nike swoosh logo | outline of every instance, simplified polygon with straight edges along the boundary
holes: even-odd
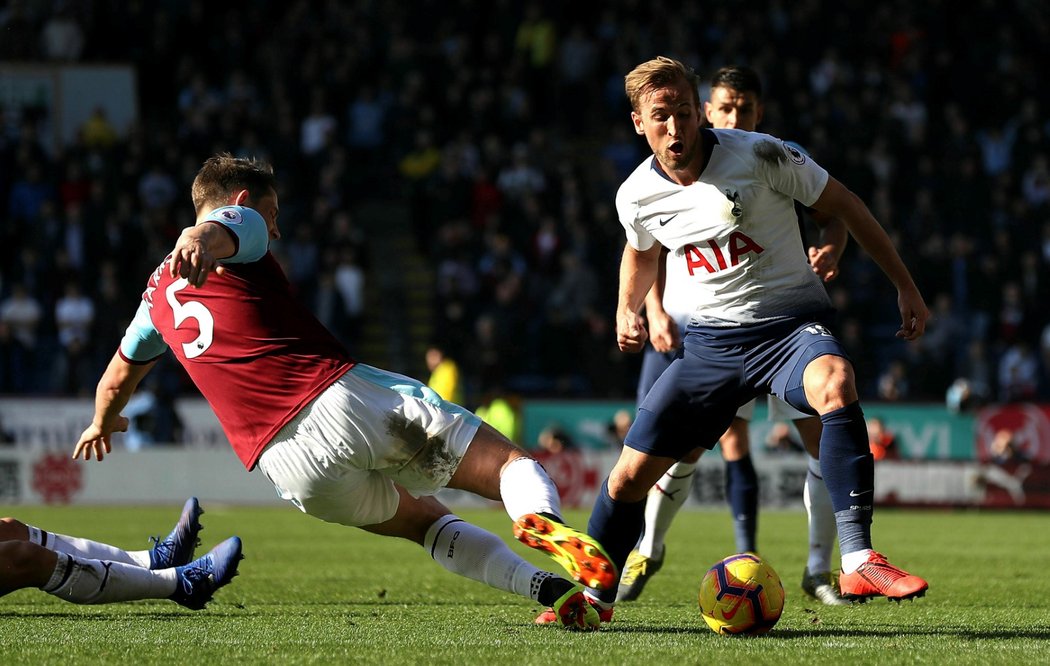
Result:
[[[724,609],[722,613],[725,619],[731,621],[742,606],[745,600],[744,596],[737,596],[735,599],[733,604],[728,609]]]
[[[849,496],[852,497],[858,497],[864,494],[873,492],[871,491],[873,490],[865,490],[867,491],[862,491],[859,493],[855,491],[850,491]]]
[[[679,215],[677,213],[665,219],[659,221],[659,226],[663,226],[665,225]]]

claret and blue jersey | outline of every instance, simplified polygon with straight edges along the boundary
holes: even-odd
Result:
[[[230,205],[211,212],[206,220],[223,225],[236,239],[237,253],[221,261],[225,268],[223,275],[212,275],[202,287],[191,287],[186,279],[169,276],[169,256],[149,277],[143,300],[119,347],[120,356],[130,363],[149,363],[170,348],[215,412],[233,448],[246,467],[252,469],[263,447],[297,413],[354,364],[347,351],[294,295],[285,275],[268,248],[268,233],[264,219],[253,209]]]

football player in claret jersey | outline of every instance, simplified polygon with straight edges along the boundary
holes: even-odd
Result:
[[[558,622],[567,628],[596,629],[600,616],[584,599],[583,585],[613,588],[617,573],[598,542],[562,523],[556,487],[536,461],[470,412],[443,399],[418,381],[356,362],[296,297],[267,244],[279,237],[276,183],[270,165],[220,154],[207,160],[193,181],[192,194],[198,222],[182,233],[173,251],[149,277],[138,312],[99,383],[95,417],[76,445],[74,457],[101,459],[110,449],[110,434],[125,429],[127,420],[119,414],[134,390],[161,355],[171,350],[214,410],[236,454],[248,470],[258,467],[282,496],[304,512],[321,519],[416,542],[448,570],[555,608]],[[432,495],[444,487],[462,489],[504,503],[519,540],[552,556],[578,583],[537,568],[512,552],[500,538],[455,516]]]
[[[770,419],[793,420],[810,455],[803,496],[808,518],[809,556],[802,580],[802,589],[828,606],[846,604],[836,590],[831,572],[831,559],[835,536],[835,519],[830,499],[821,475],[818,455],[821,426],[819,418],[799,411],[772,395],[768,397]],[[646,525],[638,547],[631,552],[621,578],[617,601],[637,599],[648,580],[661,568],[666,554],[664,538],[674,518],[687,499],[697,461],[705,448],[701,446],[690,452],[667,471],[649,493],[646,504]],[[662,268],[644,304],[650,344],[646,346],[638,389],[639,404],[679,351],[682,337],[693,309],[687,280],[665,282],[668,269],[674,274],[674,264]],[[758,479],[751,457],[748,427],[756,406],[753,399],[738,410],[729,428],[718,441],[726,466],[726,494],[734,521],[737,552],[757,552]],[[763,115],[762,86],[758,74],[748,67],[729,66],[719,69],[711,79],[709,101],[703,103],[706,121],[712,128],[755,131]],[[820,230],[819,237],[807,250],[813,271],[827,283],[838,275],[838,264],[849,235],[842,221],[815,213],[811,214]],[[665,261],[675,258],[664,250]]]
[[[154,538],[155,544],[150,550],[128,551],[101,542],[49,532],[8,517],[0,520],[0,596],[22,588],[35,587],[66,601],[78,604],[97,604],[146,599],[168,599],[193,610],[203,609],[216,590],[228,584],[237,573],[238,564],[242,558],[240,538],[232,537],[222,542],[202,558],[192,559],[201,527],[199,519],[203,511],[195,497],[186,501],[177,525],[165,539]]]
[[[759,395],[773,393],[803,413],[819,415],[823,426],[820,442],[820,466],[834,506],[841,555],[840,590],[848,598],[864,599],[881,595],[896,600],[924,595],[927,582],[892,565],[871,547],[874,472],[852,366],[828,326],[832,303],[809,263],[798,231],[795,200],[841,220],[897,288],[901,323],[897,336],[911,341],[923,335],[929,312],[915,284],[889,238],[861,200],[800,151],[771,136],[753,132],[701,128],[696,74],[676,60],[660,57],[637,66],[625,79],[635,131],[646,138],[653,152],[626,180],[617,193],[617,210],[628,239],[621,261],[616,327],[618,344],[623,351],[641,352],[648,336],[640,311],[661,265],[662,248],[669,250],[667,282],[690,292],[693,306],[681,353],[658,379],[641,404],[618,461],[600,489],[588,527],[621,568],[642,530],[646,495],[671,465],[700,444],[712,445],[725,432],[738,408]],[[610,612],[617,590],[588,593],[599,609]]]

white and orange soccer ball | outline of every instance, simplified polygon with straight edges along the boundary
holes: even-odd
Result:
[[[783,611],[785,592],[779,576],[769,564],[754,554],[744,553],[730,556],[718,562],[708,570],[701,583],[699,593],[699,605],[704,619],[713,631],[720,634],[736,634],[755,635],[767,633],[778,621]]]

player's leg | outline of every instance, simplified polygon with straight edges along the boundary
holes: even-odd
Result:
[[[537,461],[489,425],[481,422],[448,484],[449,488],[462,489],[492,500],[501,501],[512,521],[531,513],[542,513],[561,518],[560,498],[556,486]]]
[[[646,501],[643,533],[635,549],[630,552],[618,586],[617,601],[635,600],[641,593],[649,578],[661,568],[665,555],[664,538],[680,508],[688,498],[697,461],[703,449],[697,448],[670,467],[649,492]],[[647,345],[643,358],[637,390],[637,405],[641,405],[656,382],[677,356],[677,353],[661,353]]]
[[[603,589],[612,585],[616,577],[611,562],[599,542],[565,524],[561,515],[560,499],[555,485],[541,465],[493,428],[483,423],[479,427],[448,484],[449,488],[466,490],[490,499],[502,501],[508,514],[515,521],[514,536],[527,545],[545,552],[567,570],[575,580],[598,589]]]
[[[757,532],[759,487],[757,474],[750,453],[749,422],[753,414],[754,400],[740,408],[729,427],[720,439],[719,444],[726,467],[725,491],[733,519],[736,548],[737,552],[757,552]]]
[[[617,601],[629,601],[638,599],[649,579],[661,569],[666,555],[665,537],[674,519],[689,497],[698,460],[706,449],[698,447],[668,469],[648,493],[645,508],[643,533],[636,547],[628,556],[618,587]]]
[[[670,467],[649,492],[646,502],[645,523],[645,532],[639,542],[637,550],[646,557],[663,559],[665,537],[674,519],[689,498],[692,487],[692,481],[699,458],[706,449],[698,447]]]
[[[55,568],[59,555],[39,545],[30,543],[27,539],[14,539],[6,538],[12,519],[6,518],[2,520],[4,527],[3,534],[4,538],[0,543],[0,596],[15,590],[30,587],[42,587],[48,583]]]
[[[499,538],[452,515],[432,494],[449,484],[467,458],[460,479],[472,474],[490,474],[493,478],[483,482],[454,484],[499,499],[499,470],[517,458],[519,451],[488,428],[478,428],[479,420],[463,410],[449,409],[439,398],[423,401],[414,397],[420,386],[406,378],[365,367],[363,376],[346,376],[317,399],[296,419],[280,431],[261,454],[258,465],[280,494],[303,512],[329,522],[364,528],[375,533],[404,538],[423,545],[442,566],[456,573],[532,598],[541,593],[539,582],[553,574],[542,573],[511,552]],[[553,576],[552,582],[542,587],[543,601],[563,609],[562,622],[597,626],[598,619],[583,599],[581,587]],[[485,432],[477,449],[469,456],[465,456],[477,432]],[[394,475],[415,485],[409,488],[393,479]],[[406,391],[389,389],[395,383]]]
[[[222,570],[217,570],[212,552],[202,581],[183,574],[182,570],[191,568],[193,564],[183,567],[154,570],[127,563],[79,557],[49,549],[26,540],[0,541],[0,595],[25,587],[36,587],[66,601],[81,604],[96,604],[145,599],[171,598],[181,603],[192,596],[202,607],[214,591],[233,578],[240,555],[238,540],[235,561],[221,560]],[[202,561],[198,568],[206,567]]]
[[[397,495],[397,506],[393,516],[380,523],[361,527],[376,534],[405,538],[420,544],[436,562],[451,572],[536,601],[543,605],[553,607],[558,621],[569,628],[594,629],[600,624],[597,612],[584,600],[583,587],[554,574],[537,568],[510,550],[499,537],[459,518],[433,496],[414,497],[399,486],[395,486]]]
[[[804,486],[803,500],[807,514],[809,541],[807,565],[803,575],[802,588],[808,595],[828,605],[839,605],[849,603],[840,596],[831,573],[831,560],[836,534],[835,518],[830,496],[824,483],[819,460],[819,443],[822,430],[820,419],[797,412],[793,421],[807,451],[808,470]],[[783,405],[782,401],[771,396],[771,400],[775,400]]]
[[[737,359],[716,355],[710,358],[706,355],[708,346],[700,343],[694,350],[686,337],[687,352],[676,359],[658,379],[639,408],[617,463],[601,487],[588,526],[588,533],[600,541],[621,570],[632,547],[637,543],[644,523],[645,501],[650,489],[673,464],[695,448],[689,441],[710,447],[730,423],[742,397]],[[611,605],[615,599],[617,590],[602,590],[600,596],[601,603]]]
[[[645,501],[649,490],[675,461],[674,457],[654,456],[625,445],[615,466],[601,486],[588,525],[588,533],[604,545],[617,570],[622,570],[632,548],[636,544],[644,526]],[[599,591],[598,597],[603,609],[609,609],[616,598],[617,588]]]
[[[465,490],[502,502],[515,523],[516,537],[547,552],[579,580],[601,586],[611,585],[615,574],[600,545],[585,534],[562,524],[559,495],[553,482],[537,462],[470,411],[445,400],[417,380],[359,363],[307,407],[296,420],[284,427],[259,460],[265,470],[267,452],[278,447],[305,447],[323,459],[339,460],[338,470],[378,471],[415,496],[431,495],[446,487]],[[312,463],[296,466],[308,483],[314,478],[323,486],[338,486],[343,479]],[[300,490],[310,495],[316,492],[293,477],[290,499]]]
[[[185,564],[192,560],[200,528],[199,517],[203,512],[195,498],[190,498],[185,504],[182,514],[174,529],[164,540],[154,539],[156,543],[152,550],[128,551],[101,542],[49,532],[8,517],[0,519],[0,541],[19,540],[28,541],[59,553],[65,553],[79,558],[103,560],[154,569],[168,568]]]
[[[925,581],[888,564],[883,556],[872,550],[871,527],[874,504],[874,463],[869,449],[866,425],[856,389],[852,366],[844,356],[826,353],[809,361],[805,366],[802,378],[806,402],[820,414],[823,430],[820,441],[820,465],[835,513],[841,556],[842,572],[839,585],[844,596],[861,599],[882,594],[894,600],[923,595],[928,587]]]

